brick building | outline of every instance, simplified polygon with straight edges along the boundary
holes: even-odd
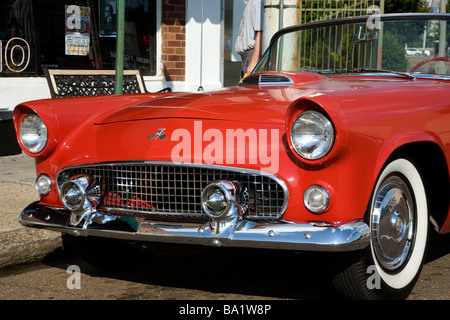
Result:
[[[162,8],[161,29],[162,46],[161,49],[162,54],[161,59],[164,75],[167,81],[185,81],[186,51],[186,0],[163,0]]]

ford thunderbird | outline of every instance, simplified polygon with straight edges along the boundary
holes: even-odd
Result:
[[[450,14],[396,14],[336,19],[288,27],[277,32],[254,70],[237,85],[213,91],[154,93],[51,99],[22,103],[15,108],[13,116],[19,144],[26,154],[35,158],[39,201],[25,208],[19,218],[22,225],[58,231],[70,237],[90,263],[101,265],[127,245],[156,246],[160,244],[176,246],[251,248],[321,252],[334,258],[329,264],[333,283],[347,297],[358,299],[404,299],[410,294],[422,270],[431,231],[443,234],[450,232],[449,204],[450,128]],[[420,48],[431,55],[405,55],[407,47]]]

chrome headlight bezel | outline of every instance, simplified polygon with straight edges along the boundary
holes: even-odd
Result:
[[[290,139],[292,147],[298,155],[304,159],[312,161],[324,158],[332,150],[335,140],[335,130],[333,124],[329,118],[321,112],[314,110],[306,110],[299,114],[292,123],[290,129]]]
[[[48,131],[46,126],[42,119],[35,113],[31,113],[24,116],[20,122],[19,131],[19,135],[20,141],[23,147],[29,152],[33,154],[37,154],[43,151],[47,144],[48,140]]]

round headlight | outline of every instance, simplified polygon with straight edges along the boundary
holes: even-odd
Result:
[[[47,128],[41,118],[35,114],[27,114],[22,120],[20,124],[19,130],[19,134],[20,140],[25,149],[32,153],[37,153],[41,152],[44,148],[47,142],[48,138],[48,133]]]
[[[290,137],[292,145],[296,152],[302,157],[308,160],[316,160],[325,156],[332,148],[334,141],[334,129],[332,124],[328,118],[321,113],[313,110],[303,111],[293,122],[290,131]]]

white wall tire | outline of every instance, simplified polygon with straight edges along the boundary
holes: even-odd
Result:
[[[330,265],[334,284],[340,293],[350,299],[405,299],[411,292],[420,274],[426,253],[428,238],[428,208],[426,192],[422,178],[417,168],[412,161],[402,158],[398,158],[388,163],[381,172],[375,186],[366,217],[366,222],[370,225],[371,233],[370,245],[363,251],[346,253],[333,256],[334,260]]]
[[[397,159],[388,164],[379,177],[372,200],[370,220],[370,224],[372,235],[370,248],[377,272],[387,287],[396,290],[401,290],[409,286],[416,281],[422,266],[426,250],[428,239],[428,210],[426,192],[420,174],[414,165],[409,161],[405,159]],[[409,192],[413,199],[408,199],[410,205],[416,207],[411,209],[413,216],[408,227],[414,230],[406,230],[406,232],[410,231],[409,248],[397,266],[390,269],[388,263],[379,258],[381,250],[377,244],[377,237],[373,234],[375,229],[374,216],[379,209],[377,202],[383,187],[389,180],[393,180],[393,177],[403,179],[408,184]],[[388,235],[378,236],[378,238],[385,237]]]

